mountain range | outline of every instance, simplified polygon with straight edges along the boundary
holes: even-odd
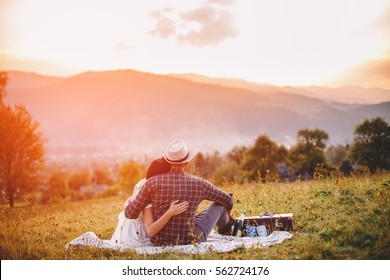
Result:
[[[117,70],[115,71],[86,72],[70,77],[50,77],[32,73],[12,71],[8,73],[10,79],[5,100],[8,104],[23,104],[40,124],[40,128],[47,140],[47,150],[49,155],[59,157],[76,155],[91,156],[113,155],[134,158],[146,155],[154,156],[163,154],[168,143],[177,139],[184,139],[196,151],[210,152],[217,150],[224,152],[235,146],[251,145],[258,136],[265,133],[275,142],[289,146],[295,144],[297,131],[303,128],[319,128],[325,130],[330,135],[329,144],[342,144],[351,143],[355,126],[365,119],[380,116],[390,121],[390,90],[353,87],[330,88],[322,87],[282,87],[252,83],[240,80],[210,78],[194,74],[159,75],[131,70]]]

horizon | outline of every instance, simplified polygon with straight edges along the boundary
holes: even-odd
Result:
[[[22,71],[58,77],[67,77],[90,71],[112,71],[123,69],[162,75],[192,73],[214,78],[237,79],[255,83],[282,86],[323,86],[327,87],[354,86],[390,89],[390,79],[386,73],[390,63],[390,2],[381,0],[353,3],[346,1],[317,1],[301,0],[292,2],[284,0],[274,1],[248,1],[222,0],[207,0],[199,2],[167,1],[146,1],[141,4],[137,1],[72,1],[57,1],[43,0],[31,2],[24,0],[2,0],[0,4],[0,69],[7,71]]]
[[[257,85],[264,86],[268,86],[284,88],[284,87],[301,88],[326,88],[330,89],[349,88],[355,88],[353,87],[370,90],[371,89],[390,90],[390,84],[388,88],[384,87],[372,86],[366,86],[350,84],[330,85],[318,85],[314,84],[302,85],[292,85],[286,84],[282,85],[267,83],[260,83],[255,81],[247,80],[243,78],[233,77],[211,76],[206,75],[197,73],[186,72],[180,73],[171,73],[161,74],[152,72],[142,71],[136,69],[126,68],[120,68],[116,69],[98,70],[92,69],[66,75],[52,74],[45,74],[47,73],[32,70],[32,71],[20,69],[7,69],[9,70],[0,69],[0,71],[9,72],[16,72],[41,76],[52,78],[58,78],[65,79],[77,76],[88,73],[98,73],[113,72],[128,71],[141,73],[146,74],[154,75],[158,75],[175,78],[184,79],[188,79],[184,76],[191,75],[214,80],[239,81],[250,83],[253,83]],[[8,82],[12,82],[11,80]]]

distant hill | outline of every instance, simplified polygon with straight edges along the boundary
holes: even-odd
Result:
[[[297,130],[304,128],[321,128],[328,132],[332,143],[346,143],[351,141],[354,127],[365,118],[381,116],[390,121],[390,102],[368,105],[354,105],[343,103],[330,103],[323,100],[298,94],[288,93],[276,87],[270,86],[262,91],[257,91],[224,85],[217,85],[199,81],[195,82],[179,77],[138,72],[131,70],[117,70],[119,71],[87,72],[66,78],[47,77],[31,73],[9,72],[10,82],[5,102],[25,104],[28,109],[40,123],[45,136],[48,140],[48,153],[62,155],[72,152],[87,156],[98,155],[102,156],[114,154],[124,156],[161,155],[165,150],[167,143],[176,139],[184,139],[197,151],[211,152],[215,149],[224,152],[236,145],[251,145],[257,136],[264,133],[280,144],[291,145],[295,143]]]
[[[247,89],[256,92],[282,92],[292,94],[297,94],[309,97],[316,98],[329,102],[353,104],[373,104],[390,101],[390,89],[372,88],[366,88],[355,86],[345,86],[333,88],[313,86],[309,87],[297,87],[285,86],[281,87],[267,84],[259,84],[242,80],[236,79],[212,78],[202,75],[187,73],[189,74],[171,74],[171,76],[182,78],[192,81],[209,84],[221,85],[230,87]]]
[[[56,77],[46,76],[30,72],[14,71],[13,71],[8,72],[8,73],[10,80],[8,86],[8,90],[17,89],[27,88],[38,87],[46,86],[57,82],[63,79],[64,78]]]

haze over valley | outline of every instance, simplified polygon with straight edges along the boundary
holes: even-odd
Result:
[[[13,104],[24,104],[38,122],[47,142],[48,156],[57,158],[70,157],[101,157],[136,158],[141,159],[145,156],[158,156],[163,154],[167,143],[176,139],[185,139],[195,151],[210,152],[216,151],[225,152],[236,146],[251,145],[257,136],[265,133],[273,140],[288,147],[295,143],[297,131],[303,128],[321,128],[330,134],[329,144],[346,144],[351,142],[355,126],[364,119],[380,116],[390,121],[390,90],[355,87],[328,88],[324,87],[282,87],[250,83],[240,80],[214,79],[198,75],[160,75],[130,70],[119,70],[115,71],[91,71],[64,78],[40,75],[26,72],[10,71],[6,102]]]

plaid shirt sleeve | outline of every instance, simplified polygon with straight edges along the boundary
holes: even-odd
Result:
[[[233,206],[233,200],[231,196],[229,194],[213,185],[207,181],[203,179],[203,190],[205,195],[204,199],[209,200],[224,206],[226,207],[228,211],[232,211],[231,210]]]
[[[151,203],[151,189],[146,182],[145,184],[140,190],[137,194],[130,202],[127,206],[125,210],[125,217],[131,219],[136,219],[139,215],[142,210],[149,204]]]

